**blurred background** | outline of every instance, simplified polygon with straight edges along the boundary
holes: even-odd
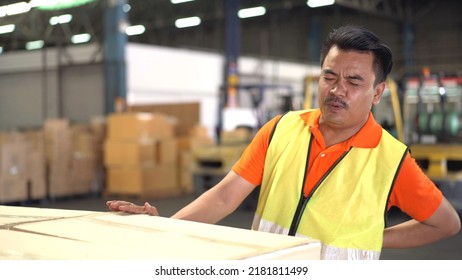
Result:
[[[104,211],[106,199],[150,200],[162,205],[169,215],[219,181],[237,160],[255,133],[266,121],[285,111],[317,107],[317,81],[320,69],[319,59],[322,42],[331,30],[345,24],[362,25],[377,34],[392,48],[395,63],[381,103],[373,109],[376,119],[397,138],[407,144],[421,167],[451,201],[458,211],[462,211],[462,10],[462,0],[188,0],[34,0],[26,1],[0,0],[0,204],[80,209]],[[407,251],[409,255],[385,251],[385,258],[462,258],[455,244]],[[251,195],[237,212],[223,223],[227,225],[249,228],[258,192]],[[392,209],[392,222],[406,218],[398,209]]]

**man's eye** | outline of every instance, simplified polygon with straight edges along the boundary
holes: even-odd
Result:
[[[357,83],[350,81],[349,83],[353,86],[359,86],[359,83]]]

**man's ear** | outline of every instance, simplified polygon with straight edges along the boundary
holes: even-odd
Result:
[[[379,104],[381,98],[386,86],[386,83],[384,82],[382,82],[375,86],[374,91],[373,102],[372,100],[373,105],[375,105]]]

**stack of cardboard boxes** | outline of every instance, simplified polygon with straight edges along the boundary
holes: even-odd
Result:
[[[47,194],[46,183],[45,154],[43,132],[40,130],[32,130],[24,132],[7,132],[0,134],[0,159],[1,163],[0,176],[0,203],[12,203],[30,200],[38,200],[46,198]]]
[[[0,135],[0,156],[1,162],[0,185],[0,202],[4,203],[6,202],[21,201],[28,197],[28,193],[27,184],[28,180],[27,157],[27,142],[25,136],[21,133],[7,133]]]
[[[117,113],[109,115],[107,121],[107,136],[104,146],[104,160],[107,175],[106,188],[106,195],[130,195],[154,198],[160,198],[179,195],[182,191],[178,183],[178,157],[177,140],[174,136],[175,123],[173,119],[164,114],[140,113]]]
[[[31,200],[51,199],[102,192],[109,195],[130,195],[159,198],[192,193],[195,189],[193,180],[194,152],[202,147],[214,147],[214,142],[206,128],[199,124],[199,105],[195,103],[187,104],[153,105],[131,108],[132,112],[115,113],[106,117],[94,118],[87,124],[70,124],[69,119],[46,119],[41,129],[20,132],[0,134],[0,203],[19,202]]]
[[[42,130],[30,130],[25,133],[28,140],[27,155],[28,156],[27,165],[29,177],[29,193],[28,200],[41,200],[47,198],[47,172],[45,160],[45,147],[44,134]]]
[[[174,120],[173,135],[177,144],[177,174],[178,172],[177,186],[181,189],[183,194],[189,194],[195,191],[193,179],[193,154],[195,149],[206,146],[213,146],[215,142],[210,136],[206,127],[200,125],[200,104],[197,102],[187,102],[183,103],[163,104],[155,104],[135,105],[128,108],[129,112],[146,112],[154,114],[163,114]]]
[[[16,203],[34,200],[53,199],[78,195],[87,195],[95,191],[95,185],[98,185],[98,189],[102,189],[103,180],[95,181],[96,172],[101,173],[103,168],[102,160],[102,136],[104,138],[105,124],[100,122],[92,125],[82,124],[76,124],[70,125],[68,119],[48,119],[43,123],[43,128],[12,132],[0,133],[0,203]]]
[[[90,194],[95,175],[96,161],[96,152],[97,150],[93,133],[89,125],[70,125],[68,119],[49,119],[45,121],[43,129],[44,133],[48,186],[48,198],[55,198],[78,195]]]
[[[43,126],[45,143],[45,150],[48,180],[48,193],[51,198],[55,198],[72,195],[72,192],[69,184],[71,157],[71,135],[69,125],[69,121],[66,119],[49,119],[45,121]]]
[[[82,125],[75,125],[71,127],[72,151],[70,166],[69,183],[71,189],[74,195],[82,195],[91,194],[97,166],[97,150],[95,141],[95,137],[90,126],[81,124]]]

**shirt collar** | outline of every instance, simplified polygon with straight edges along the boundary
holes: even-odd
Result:
[[[348,146],[363,148],[373,148],[377,146],[380,140],[382,133],[382,128],[375,120],[371,111],[367,120],[365,124],[356,135],[345,141],[341,144],[345,144]],[[307,125],[312,129],[319,130],[319,121],[321,114],[320,110],[316,108],[316,110],[305,112],[300,115],[300,117],[304,122]]]

